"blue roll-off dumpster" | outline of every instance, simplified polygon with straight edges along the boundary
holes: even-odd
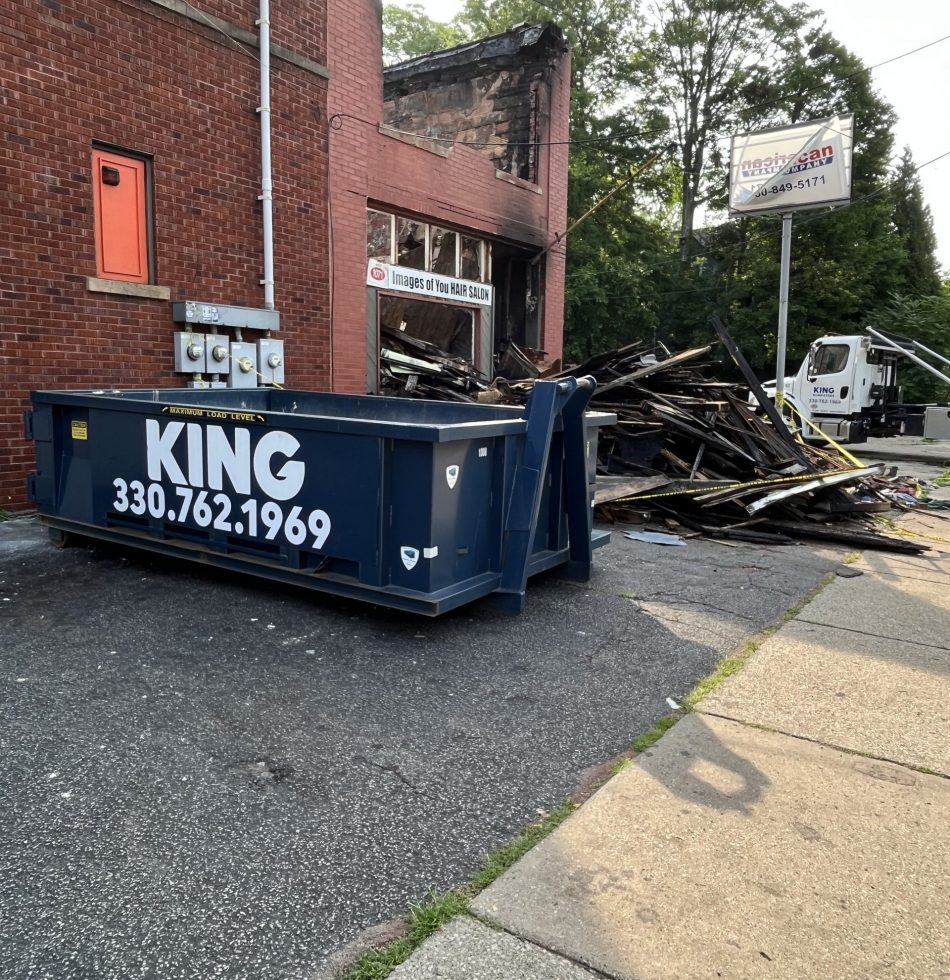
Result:
[[[30,492],[54,542],[75,534],[126,544],[323,591],[433,616],[488,594],[511,612],[522,609],[527,578],[558,565],[564,575],[581,581],[590,578],[593,548],[607,541],[608,534],[591,530],[597,427],[614,421],[614,415],[584,412],[595,387],[593,378],[537,382],[526,408],[343,395],[269,388],[192,390],[184,389],[33,392],[26,434],[36,442],[36,472],[30,479]]]

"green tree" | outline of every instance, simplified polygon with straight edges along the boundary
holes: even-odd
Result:
[[[572,47],[571,137],[568,226],[604,198],[669,139],[665,118],[651,107],[625,102],[628,89],[627,66],[641,27],[634,0],[490,0],[468,0],[457,20],[474,36],[492,35],[526,21],[552,20],[561,28]],[[651,339],[658,328],[656,295],[667,283],[669,246],[663,206],[670,194],[672,171],[668,165],[656,165],[619,192],[582,223],[557,247],[566,249],[565,356],[575,359],[640,338]]]
[[[791,370],[804,356],[811,341],[825,332],[854,332],[862,329],[872,312],[887,304],[891,295],[908,289],[902,270],[903,244],[893,232],[893,203],[890,159],[893,147],[893,110],[875,92],[864,64],[829,33],[817,27],[806,32],[798,49],[790,49],[783,69],[766,78],[756,78],[756,88],[748,93],[742,121],[750,129],[854,112],[854,145],[851,205],[823,211],[800,212],[794,216],[789,306],[788,366]],[[705,290],[700,296],[709,312],[714,309],[725,319],[739,344],[762,374],[773,372],[778,299],[781,223],[778,216],[739,219],[706,230],[707,246],[696,256],[683,277]],[[668,309],[664,321],[675,314]]]
[[[465,31],[458,26],[437,21],[427,16],[419,3],[411,3],[404,7],[394,4],[385,4],[383,8],[383,62],[387,65],[455,46],[466,39]]]
[[[871,318],[871,325],[878,329],[913,339],[945,357],[950,357],[950,284],[944,284],[938,293],[920,296],[894,295],[888,304],[874,313]],[[906,359],[899,364],[898,375],[904,388],[905,402],[950,401],[950,387]],[[950,374],[948,366],[927,359],[944,374]]]
[[[741,129],[743,122],[756,118],[749,105],[799,43],[799,34],[807,22],[806,8],[800,4],[786,6],[765,0],[659,0],[652,9],[651,24],[642,44],[631,57],[629,78],[636,88],[638,98],[659,112],[667,111],[679,145],[680,179],[680,242],[682,259],[687,262],[693,249],[693,232],[696,209],[704,204],[721,207],[723,199],[723,147],[719,137]]]
[[[940,291],[940,278],[936,252],[937,243],[929,207],[925,204],[922,185],[909,147],[905,147],[895,177],[893,187],[893,221],[901,240],[905,254],[901,269],[907,291],[913,294],[932,295]]]

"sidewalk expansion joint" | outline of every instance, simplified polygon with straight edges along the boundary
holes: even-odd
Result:
[[[943,651],[950,651],[950,647],[929,643],[919,640],[910,639],[906,637],[889,636],[848,627],[835,625],[829,623],[813,621],[804,618],[800,615],[794,616],[794,621],[829,629],[835,629],[866,636],[876,639],[887,640],[921,646]]]
[[[698,706],[694,709],[695,713],[734,722],[744,727],[781,735],[793,739],[841,752],[848,755],[887,763],[916,773],[950,780],[950,774],[933,770],[925,766],[917,765],[885,756],[877,755],[834,743],[798,734],[756,722],[750,722],[734,716],[704,709]]]
[[[532,939],[528,939],[506,928],[489,916],[481,916],[470,908],[467,913],[463,913],[482,925],[486,926],[494,931],[506,934],[517,940],[581,968],[596,977],[604,978],[604,980],[617,980],[616,975],[605,972],[582,960],[575,959],[558,950]]]

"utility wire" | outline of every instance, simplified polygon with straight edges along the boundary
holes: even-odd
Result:
[[[226,31],[208,15],[203,11],[189,2],[189,0],[182,0],[185,6],[191,10],[212,28],[220,33],[226,38],[242,53],[250,57],[259,64],[260,60],[253,52],[248,45],[234,37]]]
[[[818,211],[807,217],[798,219],[795,227],[800,227],[871,200],[892,189],[891,184],[886,184],[860,197],[841,205]],[[747,241],[724,245],[720,248],[708,248],[690,255],[691,259],[711,257],[724,258],[735,252],[744,250],[747,246]],[[722,288],[715,286],[697,286],[654,294],[660,296],[706,292]],[[913,171],[915,173],[950,156],[950,149],[915,167]],[[781,235],[781,229],[777,228],[763,237],[777,242]],[[609,300],[629,298],[629,293],[605,295],[602,299]],[[567,282],[580,273],[574,271],[565,277]],[[749,215],[741,218],[764,218],[773,216]]]
[[[389,127],[394,133],[443,144],[458,144],[476,148],[499,146],[513,147],[520,146],[540,146],[614,144],[633,137],[660,136],[676,134],[675,125],[654,129],[628,130],[607,136],[551,141],[510,142],[468,141],[452,137],[429,136]],[[833,84],[840,84],[884,66],[918,53],[950,39],[950,35],[946,35],[872,65],[863,67],[834,81],[823,82],[798,90],[799,95],[828,88]],[[380,124],[350,113],[338,112],[330,116],[330,121],[350,119],[375,128]],[[772,99],[746,107],[743,111],[752,112],[783,103],[787,97],[779,96]],[[732,134],[711,137],[710,142],[720,142],[734,138]]]

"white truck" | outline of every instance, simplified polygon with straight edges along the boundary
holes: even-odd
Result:
[[[837,441],[845,443],[859,443],[876,436],[919,435],[935,438],[950,438],[950,405],[905,405],[897,377],[897,361],[904,356],[950,386],[950,378],[927,361],[924,356],[950,366],[950,360],[915,341],[888,336],[868,327],[865,335],[826,335],[815,340],[796,375],[785,378],[785,399],[795,409],[820,427],[823,432]],[[821,436],[803,424],[803,435],[811,441],[821,441]],[[775,380],[762,384],[767,396],[775,398]]]

